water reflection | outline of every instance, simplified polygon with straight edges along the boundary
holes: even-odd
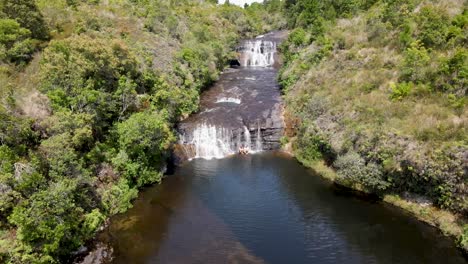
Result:
[[[163,184],[146,190],[135,203],[135,207],[125,214],[115,217],[105,237],[114,247],[116,254],[115,263],[466,263],[450,241],[440,236],[436,231],[393,208],[347,196],[300,165],[295,160],[275,152],[250,156],[237,156],[220,160],[195,160],[178,169],[176,174],[166,179]]]

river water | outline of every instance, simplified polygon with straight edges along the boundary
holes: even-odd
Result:
[[[282,129],[281,104],[280,95],[275,78],[276,49],[277,42],[273,36],[265,36],[258,39],[245,42],[240,49],[240,63],[246,67],[228,70],[213,87],[203,94],[200,112],[180,124],[180,149],[185,160],[192,159],[179,167],[158,186],[151,187],[141,192],[132,209],[111,219],[110,224],[100,236],[99,241],[113,249],[113,263],[164,263],[173,264],[184,263],[216,264],[221,263],[276,263],[280,264],[331,263],[465,263],[464,258],[449,239],[445,238],[434,229],[414,219],[400,210],[378,202],[359,199],[336,188],[286,154],[272,150],[278,147]],[[252,155],[235,155],[239,147],[247,147]]]

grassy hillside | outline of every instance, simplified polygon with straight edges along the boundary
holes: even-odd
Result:
[[[289,140],[296,156],[304,163],[312,166],[323,159],[337,171],[335,181],[350,187],[383,196],[400,197],[426,205],[431,204],[454,213],[457,217],[435,223],[439,225],[450,225],[452,228],[440,228],[458,237],[460,245],[467,248],[468,228],[466,217],[468,213],[468,119],[467,102],[468,74],[468,13],[466,1],[411,0],[329,1],[299,0],[286,2],[286,11],[289,15],[291,28],[295,28],[282,48],[287,63],[281,71],[280,79],[285,96],[289,125]]]
[[[232,5],[215,6],[214,1],[128,0],[0,0],[0,251],[0,263],[55,263],[64,260],[96,232],[108,216],[124,211],[128,208],[142,186],[161,181],[170,147],[176,138],[172,128],[175,122],[197,110],[200,92],[217,78],[219,73],[233,56],[232,52],[239,39],[252,37],[284,23],[279,15],[268,15],[273,5],[253,5],[246,10]]]

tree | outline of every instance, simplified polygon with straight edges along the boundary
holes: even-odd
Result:
[[[42,14],[41,14],[36,5],[35,1],[27,0],[1,0],[0,3],[1,10],[7,17],[15,20],[24,28],[28,29],[31,33],[31,37],[35,39],[42,40],[47,40],[49,37],[49,33]]]
[[[43,92],[47,93],[55,110],[70,110],[74,113],[86,113],[94,116],[97,132],[101,133],[111,126],[113,120],[124,117],[135,101],[136,89],[143,93],[148,91],[142,76],[138,69],[138,64],[126,46],[122,42],[84,36],[75,36],[65,40],[53,41],[44,52],[41,63],[41,87]]]
[[[0,19],[0,60],[5,60],[11,62],[28,61],[31,57],[31,55],[35,49],[35,43],[29,38],[31,33],[28,29],[21,27],[19,23],[12,19]]]
[[[161,177],[161,171],[168,153],[170,145],[176,140],[168,123],[162,115],[149,112],[135,113],[127,120],[117,125],[118,142],[120,151],[118,155],[113,159],[113,163],[122,171],[127,178],[138,186],[143,186],[143,185],[160,181]]]
[[[19,242],[17,246],[17,252],[23,255],[19,258],[20,262],[27,263],[55,263],[57,259],[64,256],[72,250],[76,249],[79,245],[83,237],[83,233],[81,229],[82,217],[85,210],[77,205],[77,183],[73,180],[63,180],[63,181],[52,183],[48,189],[35,193],[29,200],[25,200],[18,206],[14,210],[9,219],[11,224],[17,225],[17,238]]]

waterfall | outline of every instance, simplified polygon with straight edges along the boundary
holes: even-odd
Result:
[[[240,59],[240,64],[243,66],[257,66],[264,67],[273,66],[274,62],[275,62],[274,57],[275,52],[276,54],[276,43],[272,41],[260,40],[252,40],[244,42],[243,46],[239,50],[241,54]]]
[[[206,123],[200,123],[191,129],[180,135],[179,142],[186,154],[190,158],[202,158],[206,159],[221,158],[237,153],[241,147],[245,147],[252,153],[263,151],[262,144],[260,125],[258,127],[257,134],[254,142],[252,142],[252,136],[248,127],[244,126],[240,129],[227,128]]]
[[[232,135],[231,131],[226,129],[204,123],[199,125],[195,128],[193,132],[191,144],[195,147],[195,158],[205,158],[209,159],[214,158],[221,158],[233,153],[231,141]]]
[[[284,123],[281,114],[281,98],[275,77],[277,69],[273,67],[276,63],[277,44],[283,36],[280,32],[273,32],[258,37],[254,39],[243,41],[240,46],[236,49],[238,57],[233,59],[235,67],[226,70],[209,91],[204,92],[199,112],[184,120],[178,124],[179,142],[174,147],[174,159],[179,162],[196,158],[210,159],[215,158],[221,158],[241,152],[255,153],[260,151],[278,149],[280,145],[279,141]]]
[[[260,122],[258,122],[257,136],[256,139],[256,149],[257,153],[258,151],[262,151],[263,149],[262,142],[261,131]]]
[[[251,137],[249,129],[245,126],[244,127],[244,147],[246,147],[249,151],[251,148]]]

